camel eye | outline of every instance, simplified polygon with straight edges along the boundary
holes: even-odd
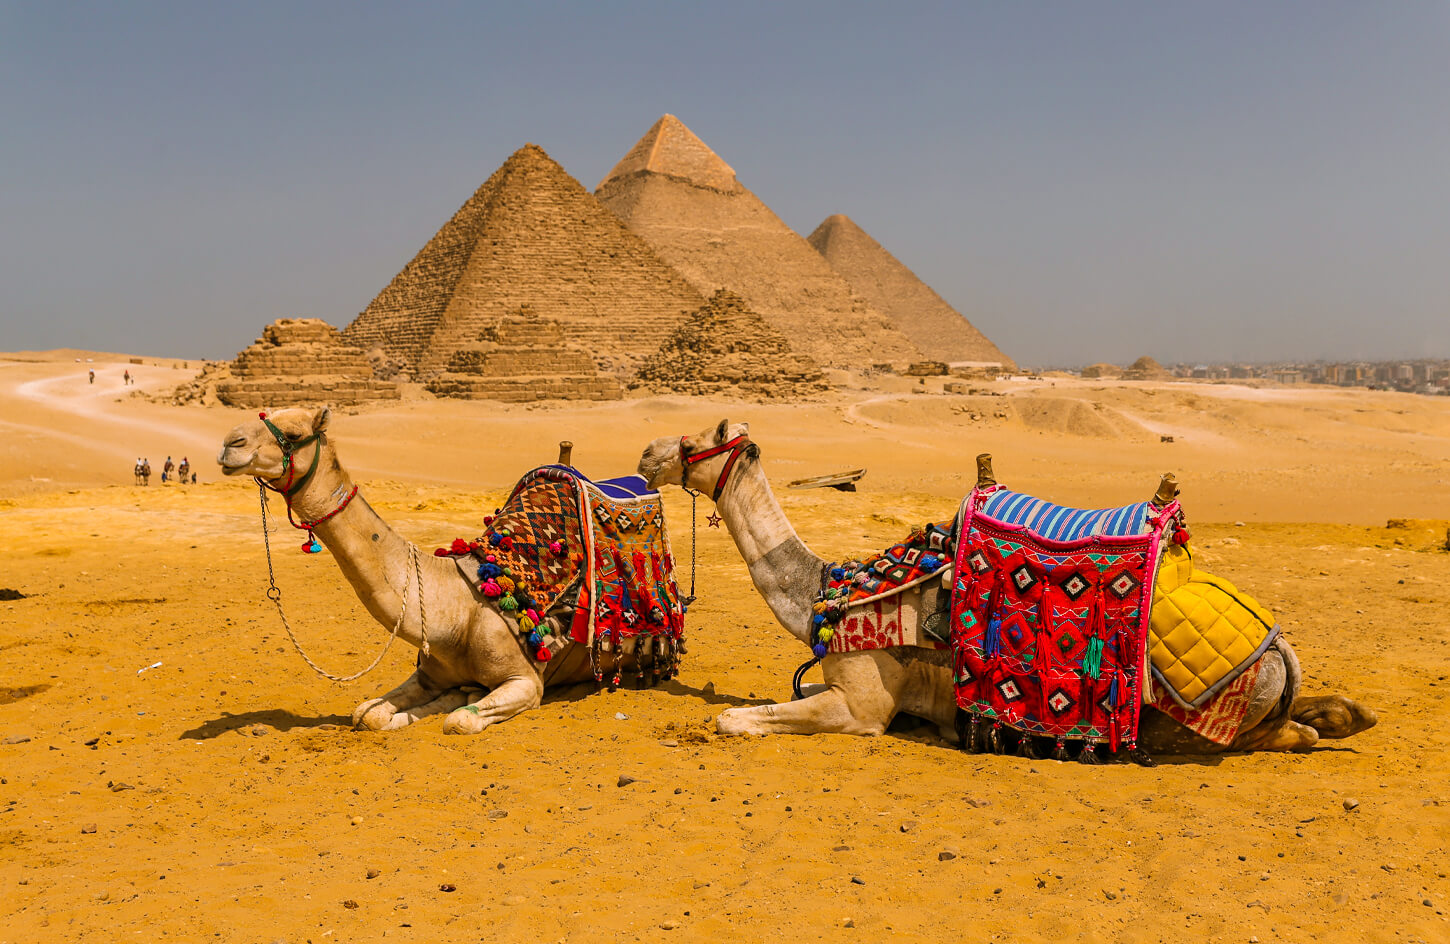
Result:
[[[228,448],[240,448],[246,445],[246,439],[243,437],[239,437],[230,441],[226,444]]]

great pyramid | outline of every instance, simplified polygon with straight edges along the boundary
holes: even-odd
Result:
[[[830,389],[820,368],[808,357],[794,352],[788,339],[755,313],[739,295],[724,289],[717,291],[706,305],[690,315],[668,338],[657,352],[640,366],[637,382],[686,394],[697,395],[736,391],[768,397],[787,397]]]
[[[798,351],[828,365],[861,366],[882,362],[920,360],[921,354],[893,323],[854,292],[814,249],[737,180],[733,169],[676,118],[668,114],[660,118],[599,185],[595,196],[702,293],[708,295],[723,287],[740,294],[753,310],[792,340]]]
[[[512,155],[469,199],[343,333],[347,343],[369,350],[376,346],[406,361],[416,375],[430,375],[447,367],[456,351],[474,344],[484,331],[527,305],[536,316],[558,322],[569,343],[588,350],[602,370],[628,374],[640,360],[649,355],[690,310],[698,308],[704,298],[540,148],[529,143]]]
[[[829,217],[808,237],[808,241],[845,280],[853,289],[877,309],[893,319],[902,332],[926,354],[934,359],[956,365],[981,365],[998,364],[1013,370],[1017,366],[972,324],[887,250],[845,215],[837,214]]]

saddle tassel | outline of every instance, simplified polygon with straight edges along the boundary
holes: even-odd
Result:
[[[1058,737],[1055,744],[1055,748],[1052,755],[1052,759],[1059,761],[1066,761],[1071,758],[1067,752],[1063,737]]]
[[[1096,753],[1096,742],[1094,738],[1089,738],[1084,741],[1082,750],[1078,757],[1078,762],[1087,765],[1099,765],[1100,761]]]

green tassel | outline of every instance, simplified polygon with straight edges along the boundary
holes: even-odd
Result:
[[[498,601],[498,605],[501,610],[510,611],[518,610],[518,603],[510,592],[501,596]]]
[[[1083,668],[1087,676],[1097,680],[1100,676],[1102,660],[1105,643],[1100,639],[1095,637],[1089,639],[1083,659]]]

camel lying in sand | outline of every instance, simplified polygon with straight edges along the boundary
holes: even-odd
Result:
[[[645,449],[638,471],[655,488],[665,484],[685,485],[711,494],[749,570],[752,581],[784,629],[810,647],[814,604],[827,564],[800,540],[772,493],[761,466],[759,448],[748,440],[748,425],[722,423],[695,436],[658,438]],[[717,718],[717,728],[723,734],[818,733],[882,734],[899,711],[934,722],[948,740],[958,740],[954,725],[957,714],[950,650],[905,647],[827,654],[822,660],[825,683],[800,700],[780,704],[728,709]],[[1302,697],[1300,664],[1286,641],[1279,636],[1261,657],[1261,669],[1236,740],[1224,747],[1191,732],[1160,712],[1145,709],[1137,743],[1148,752],[1182,754],[1259,750],[1283,751],[1308,749],[1322,738],[1345,738],[1376,724],[1373,711],[1342,695]]]
[[[353,723],[374,730],[395,730],[429,715],[447,712],[444,733],[473,734],[539,705],[545,688],[594,680],[587,655],[536,663],[500,611],[460,571],[452,559],[419,554],[410,542],[392,530],[356,490],[325,433],[330,413],[325,409],[288,409],[240,424],[227,435],[217,459],[226,475],[255,476],[283,492],[293,516],[310,527],[332,554],[369,613],[386,628],[397,627],[397,638],[421,650],[416,671],[403,683],[382,696],[364,701],[353,711]],[[270,421],[289,445],[285,451],[266,422]],[[635,668],[632,654],[626,655],[625,668]]]

